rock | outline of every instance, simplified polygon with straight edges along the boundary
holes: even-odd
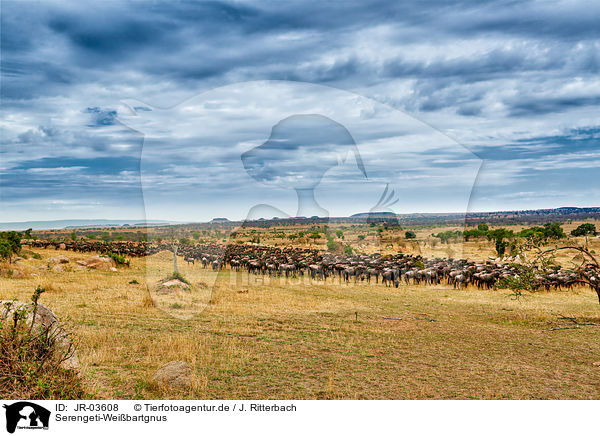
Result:
[[[50,264],[60,264],[69,263],[69,259],[67,256],[61,255],[60,256],[50,257],[46,261]]]
[[[87,271],[87,268],[84,266],[78,266],[73,269],[74,272],[83,272]]]
[[[172,287],[176,287],[189,288],[189,285],[186,283],[178,279],[174,279],[163,283],[162,286],[165,287],[169,288]]]
[[[95,256],[87,259],[84,262],[84,266],[94,269],[100,270],[104,270],[108,271],[112,267],[114,266],[112,261],[110,258],[106,257]]]
[[[600,361],[596,361],[598,362],[593,362],[592,365],[600,367]]]
[[[18,263],[17,262],[25,260],[23,257],[18,257],[20,256],[16,257],[13,260],[14,263]]]
[[[187,363],[182,361],[171,361],[158,369],[154,374],[152,378],[153,381],[168,388],[179,390],[189,388],[192,383],[192,376],[191,369]]]
[[[0,276],[13,278],[17,279],[24,278],[28,277],[28,272],[21,265],[15,264],[10,265],[2,265],[0,268]]]
[[[110,267],[110,271],[115,272],[119,271],[116,269],[118,268],[113,267]]]
[[[64,264],[57,264],[51,268],[51,271],[56,272],[62,272],[66,271],[66,268]]]
[[[190,286],[186,283],[178,279],[174,279],[166,281],[159,283],[158,287],[155,291],[159,294],[174,294],[178,293],[182,291],[186,291],[186,292],[190,290]]]
[[[69,348],[72,344],[72,340],[68,333],[61,327],[58,319],[54,313],[46,306],[42,304],[38,304],[37,311],[33,328],[35,330],[39,328],[49,328],[49,334],[56,338],[58,349],[64,353],[68,352]],[[33,303],[26,303],[15,301],[4,301],[0,300],[0,320],[4,322],[12,319],[12,314],[17,310],[23,308],[28,309],[28,314],[25,321],[29,327],[33,320]],[[72,351],[67,359],[61,363],[62,368],[80,371],[80,363],[76,351]]]
[[[62,243],[59,245],[59,249],[64,250],[66,250],[66,244]]]

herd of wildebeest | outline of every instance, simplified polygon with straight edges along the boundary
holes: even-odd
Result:
[[[229,267],[234,271],[245,271],[250,274],[286,277],[307,276],[315,280],[337,279],[341,282],[356,282],[361,281],[381,283],[386,286],[397,286],[401,283],[436,285],[444,282],[457,288],[463,288],[469,285],[491,290],[502,278],[514,277],[520,272],[514,260],[477,262],[461,259],[424,258],[420,256],[403,254],[385,255],[376,254],[366,255],[346,255],[329,253],[317,249],[283,248],[261,245],[221,244],[197,244],[177,246],[177,254],[186,261],[216,271]],[[174,251],[173,245],[167,243],[84,241],[59,242],[55,241],[33,240],[25,242],[32,247],[63,249],[84,252],[114,253],[131,257],[148,256],[165,250]],[[552,265],[536,271],[534,285],[539,289],[566,289],[579,282],[581,273],[593,284],[600,282],[598,270],[593,268],[577,271],[564,268],[558,265]]]

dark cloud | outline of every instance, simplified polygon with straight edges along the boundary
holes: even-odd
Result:
[[[489,161],[504,161],[508,162],[523,159],[535,159],[546,158],[554,156],[558,157],[571,154],[591,152],[600,150],[600,128],[596,127],[589,128],[573,129],[562,135],[557,135],[522,138],[512,143],[493,146],[482,146],[476,147],[474,151],[482,158]]]
[[[542,98],[530,97],[507,102],[510,109],[510,116],[519,117],[530,115],[544,115],[550,113],[563,112],[570,109],[588,106],[596,107],[600,106],[600,89],[597,96],[550,97],[552,96]]]
[[[117,111],[108,109],[109,110],[104,110],[98,107],[88,107],[85,112],[90,114],[92,119],[92,123],[87,125],[90,127],[95,127],[110,126],[115,124],[115,120],[117,115]]]
[[[140,138],[117,124],[119,100],[130,97],[147,98],[149,105],[163,99],[171,106],[198,92],[239,81],[272,79],[319,83],[357,92],[406,111],[462,138],[490,161],[543,158],[544,153],[562,157],[569,149],[583,151],[597,146],[596,133],[576,133],[573,127],[595,123],[586,116],[600,105],[598,87],[600,26],[596,25],[600,7],[592,2],[478,1],[474,0],[394,2],[379,0],[340,2],[291,2],[183,1],[171,2],[46,2],[3,1],[0,27],[2,45],[1,80],[2,116],[5,121],[1,156],[9,170],[1,175],[9,195],[33,195],[46,177],[50,187],[59,179],[69,177],[69,191],[81,179],[86,184],[113,165],[113,175],[132,172],[129,158],[139,158]],[[174,166],[186,164],[188,154],[174,149],[180,142],[164,145]],[[57,174],[43,173],[45,159],[56,159]],[[26,186],[15,187],[23,173],[28,175]],[[531,120],[548,120],[544,126],[527,122]],[[196,167],[210,170],[210,162],[204,162]],[[151,107],[139,105],[136,110],[144,112]],[[39,168],[38,173],[26,173],[28,168]],[[551,137],[539,133],[554,129]],[[122,163],[109,159],[126,158]]]

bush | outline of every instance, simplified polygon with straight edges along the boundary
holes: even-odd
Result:
[[[416,237],[416,233],[413,231],[406,231],[405,234],[405,238],[408,239],[415,239]]]
[[[13,312],[11,319],[7,322],[0,322],[0,398],[7,399],[28,399],[35,400],[64,399],[81,399],[87,397],[80,379],[75,371],[62,368],[60,364],[69,357],[74,350],[71,348],[66,351],[59,349],[55,335],[50,332],[52,326],[44,328],[33,329],[33,321],[29,327],[25,321],[29,313],[26,309],[20,309]],[[32,296],[33,308],[32,312],[34,321],[37,310],[39,297],[44,292],[44,288],[38,287]],[[10,308],[10,303],[5,303],[6,309]]]
[[[169,276],[167,280],[178,280],[191,286],[191,283],[186,279],[178,272],[174,272],[171,276]]]
[[[452,239],[456,240],[463,235],[461,231],[454,231],[448,230],[450,231],[441,232],[436,235],[432,235],[435,237],[440,239],[442,243],[448,243]]]
[[[426,268],[425,263],[420,260],[418,260],[414,262],[414,266],[419,269],[422,270]]]
[[[118,254],[113,252],[108,252],[108,257],[112,259],[116,264],[118,266],[125,266],[129,267],[130,265],[130,260],[128,259],[123,255]]]
[[[566,237],[566,236],[560,224],[561,223],[547,223],[542,227],[538,226],[534,226],[530,228],[522,230],[519,234],[519,236],[526,238],[530,240],[539,242],[544,241],[551,239],[561,239]]]
[[[334,237],[328,237],[327,246],[327,250],[331,252],[334,252],[338,251],[339,246],[337,242],[332,238]]]

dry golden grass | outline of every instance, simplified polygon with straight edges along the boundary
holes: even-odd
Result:
[[[50,288],[41,301],[52,308],[79,340],[79,354],[88,390],[98,398],[222,398],[235,399],[302,398],[396,399],[437,398],[523,398],[600,399],[600,368],[591,364],[600,360],[600,325],[582,325],[581,329],[547,330],[552,327],[574,325],[559,316],[576,317],[580,322],[600,324],[600,307],[595,294],[588,289],[538,293],[515,302],[505,292],[451,289],[447,286],[386,288],[380,285],[324,283],[298,280],[272,279],[225,272],[218,274],[180,261],[179,270],[192,284],[192,289],[176,309],[166,297],[162,302],[153,297],[154,283],[172,273],[172,255],[163,252],[145,259],[133,259],[131,268],[121,268],[117,271],[53,272],[47,269],[45,259],[60,254],[79,259],[88,256],[79,253],[37,250],[43,259],[26,260],[27,278],[0,278],[0,299],[28,299],[38,283]],[[149,382],[155,369],[172,360],[184,360],[193,367],[194,383],[189,392],[169,392]]]

